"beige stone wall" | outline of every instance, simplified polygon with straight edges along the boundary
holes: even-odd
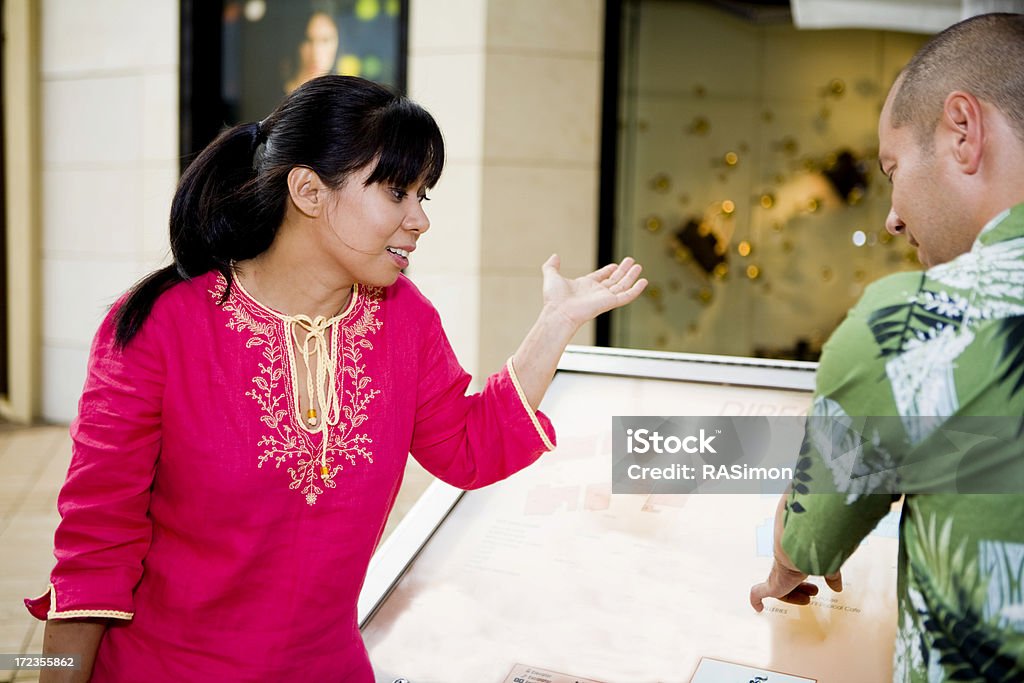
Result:
[[[149,0],[143,3],[127,0],[43,0],[40,11],[41,126],[42,418],[64,422],[74,417],[84,378],[89,344],[108,306],[140,276],[156,267],[167,257],[167,215],[178,173],[178,41],[179,3],[174,0]]]
[[[410,95],[433,112],[445,134],[450,160],[428,208],[433,225],[416,254],[410,275],[436,304],[462,363],[478,378],[497,369],[512,354],[541,307],[541,264],[553,251],[561,255],[564,273],[581,275],[595,268],[597,244],[597,208],[602,60],[604,16],[601,0],[457,0],[413,0],[410,21]],[[575,341],[586,344],[593,336],[588,326]]]

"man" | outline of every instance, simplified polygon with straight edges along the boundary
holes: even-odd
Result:
[[[751,588],[750,603],[759,612],[767,596],[805,605],[818,588],[804,581],[808,574],[822,575],[833,590],[842,590],[839,568],[890,508],[895,490],[909,488],[890,477],[902,462],[929,462],[941,448],[936,436],[952,421],[977,416],[1006,416],[992,424],[1012,424],[1011,435],[987,454],[1001,492],[909,494],[904,499],[900,538],[898,632],[894,660],[894,681],[1024,681],[1024,441],[1020,432],[1024,403],[1024,15],[994,14],[967,19],[936,36],[912,59],[893,85],[879,119],[880,167],[892,185],[892,207],[885,225],[892,234],[905,234],[928,271],[893,275],[871,285],[824,348],[810,418],[854,422],[861,416],[892,416],[888,428],[859,434],[861,461],[883,463],[879,477],[850,477],[849,463],[834,457],[834,434],[823,440],[809,429],[792,491],[781,499],[776,524],[775,563],[767,581]],[[960,477],[971,462],[960,452],[960,470],[944,474]]]

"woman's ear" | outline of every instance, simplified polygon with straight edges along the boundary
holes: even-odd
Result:
[[[982,105],[974,95],[961,91],[954,91],[948,95],[943,105],[940,129],[947,135],[952,144],[952,150],[956,164],[966,174],[973,175],[980,167],[984,149],[984,121]]]
[[[302,166],[295,166],[289,172],[287,178],[289,193],[293,205],[302,213],[311,218],[318,218],[324,209],[327,188],[315,171],[308,167]]]

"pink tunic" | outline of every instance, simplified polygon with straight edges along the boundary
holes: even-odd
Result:
[[[300,671],[308,681],[374,681],[357,626],[357,600],[367,567],[401,483],[408,452],[440,479],[462,488],[482,487],[515,473],[553,447],[554,431],[545,415],[530,410],[510,364],[489,379],[481,394],[464,396],[470,378],[458,364],[433,307],[406,277],[385,289],[357,287],[350,304],[326,339],[336,366],[340,420],[325,432],[311,431],[297,413],[295,375],[285,317],[259,304],[234,282],[229,299],[219,306],[225,279],[213,272],[172,288],[159,298],[142,330],[123,353],[114,348],[111,315],[102,323],[95,340],[78,417],[71,427],[74,455],[58,504],[62,519],[55,536],[57,561],[47,594],[25,603],[38,619],[101,615],[112,618],[97,655],[93,681],[282,681]]]

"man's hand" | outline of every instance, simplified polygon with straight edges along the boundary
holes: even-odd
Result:
[[[787,499],[789,495],[788,491],[780,497],[776,510],[774,528],[774,563],[768,578],[765,582],[754,585],[750,591],[750,603],[754,610],[760,613],[764,609],[763,600],[769,596],[791,604],[804,605],[809,604],[810,598],[818,593],[818,586],[804,581],[808,575],[793,565],[782,546]],[[842,583],[841,572],[825,576],[826,583],[834,592],[842,592]]]
[[[799,605],[806,605],[810,603],[810,598],[819,592],[818,586],[805,581],[808,575],[791,566],[787,565],[776,558],[768,578],[765,582],[754,585],[750,591],[750,602],[755,611],[760,612],[764,609],[763,601],[766,597],[776,598],[787,603]],[[834,592],[841,592],[843,587],[841,573],[837,573],[824,577],[827,584]]]

